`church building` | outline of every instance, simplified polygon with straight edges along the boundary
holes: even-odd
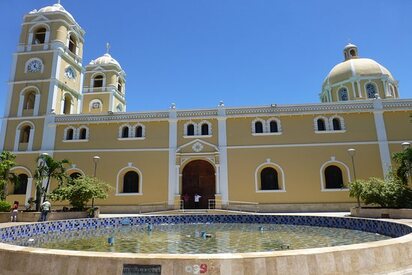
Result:
[[[412,142],[412,99],[401,99],[397,81],[387,68],[371,59],[360,57],[357,46],[349,43],[343,50],[343,61],[332,68],[323,82],[319,103],[236,107],[227,107],[221,102],[216,108],[181,110],[174,105],[163,111],[136,112],[127,110],[127,76],[120,64],[108,52],[83,66],[84,31],[71,14],[58,3],[28,13],[24,17],[18,46],[13,58],[8,90],[3,93],[6,106],[0,133],[0,150],[10,151],[17,156],[17,166],[12,170],[24,184],[11,190],[8,200],[17,200],[22,204],[35,195],[34,173],[37,158],[45,152],[57,160],[68,159],[70,163],[67,172],[71,177],[94,174],[112,186],[108,199],[94,201],[102,212],[134,212],[144,207],[157,205],[162,208],[195,208],[194,195],[200,195],[200,208],[214,207],[219,208],[234,205],[268,211],[348,210],[356,201],[349,197],[348,183],[356,179],[385,176],[393,164],[391,155],[402,150],[401,142]],[[58,185],[53,182],[49,191]],[[63,206],[57,202],[52,206]]]

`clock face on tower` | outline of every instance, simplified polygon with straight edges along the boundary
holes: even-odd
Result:
[[[66,77],[70,79],[74,79],[76,77],[76,73],[73,68],[69,66],[69,68],[68,66],[65,70],[65,73]]]
[[[30,61],[27,65],[27,72],[41,72],[42,70],[42,66],[43,66],[40,60],[34,60]]]

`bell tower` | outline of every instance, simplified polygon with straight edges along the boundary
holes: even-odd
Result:
[[[26,151],[51,150],[54,143],[53,127],[49,127],[49,123],[53,120],[54,114],[68,114],[79,113],[81,101],[81,92],[83,73],[82,63],[84,31],[74,19],[72,15],[64,9],[62,5],[59,3],[28,12],[24,17],[17,50],[13,57],[8,93],[2,129],[0,136],[0,144],[5,144],[3,149],[13,151]],[[15,133],[14,137],[9,133]]]
[[[110,46],[107,42],[107,49],[104,55],[90,62],[86,67],[83,95],[83,102],[82,113],[93,113],[122,112],[126,112],[125,89],[126,91],[125,73],[118,62],[109,53]]]

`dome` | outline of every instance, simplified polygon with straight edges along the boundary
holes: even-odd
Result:
[[[61,4],[57,3],[51,6],[47,6],[40,9],[38,11],[36,10],[31,11],[30,14],[39,13],[46,13],[59,12],[63,13],[67,15],[74,21],[74,19],[72,15],[64,9],[64,8]]]
[[[119,67],[121,70],[121,67],[119,63],[113,58],[112,58],[110,54],[107,53],[102,56],[96,59],[91,61],[89,64],[90,65],[115,65]]]
[[[329,73],[325,79],[324,84],[332,85],[336,83],[348,80],[352,77],[372,76],[377,78],[384,77],[389,77],[392,81],[396,81],[395,80],[390,72],[386,68],[375,61],[371,59],[367,58],[353,58],[345,61],[336,65]]]

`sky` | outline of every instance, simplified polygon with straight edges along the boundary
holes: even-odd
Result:
[[[372,58],[390,70],[399,83],[400,98],[412,98],[412,72],[411,68],[412,52],[412,0],[353,0],[341,1],[319,0],[161,0],[62,0],[61,3],[86,32],[84,49],[83,66],[106,52],[106,42],[111,44],[110,54],[119,62],[126,73],[126,89],[127,111],[152,111],[169,109],[171,103],[175,103],[177,109],[214,108],[222,101],[229,107],[254,106],[276,104],[299,104],[320,102],[319,97],[323,80],[334,66],[343,61],[343,48],[349,42],[358,45],[360,57]],[[23,16],[31,10],[54,4],[58,0],[0,0],[0,8],[3,12],[0,18],[0,27],[2,35],[0,47],[0,92],[0,114],[3,114],[13,53],[17,47]]]

